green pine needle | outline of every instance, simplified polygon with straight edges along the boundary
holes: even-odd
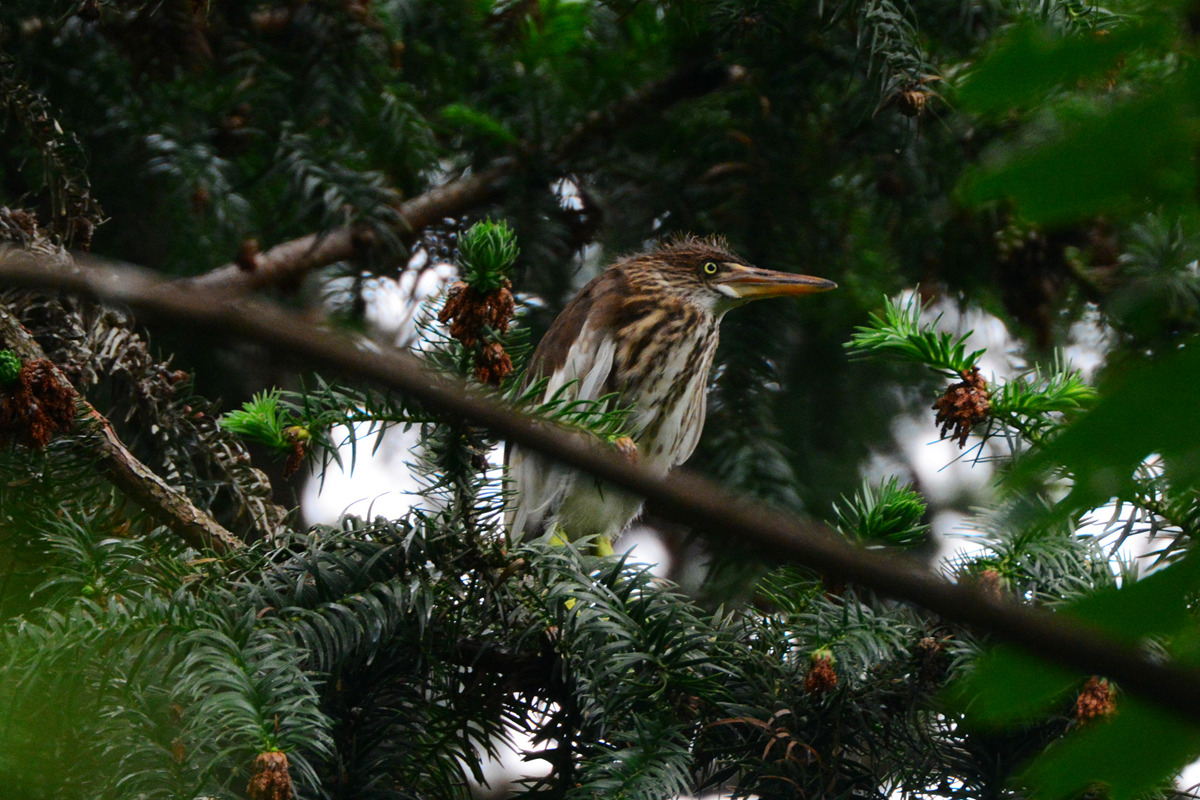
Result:
[[[283,432],[293,422],[285,419],[279,407],[281,392],[277,389],[256,393],[251,401],[244,403],[242,409],[229,412],[221,417],[220,423],[223,428],[244,438],[264,444],[274,449],[286,452],[292,450],[292,445]]]
[[[516,237],[505,221],[493,222],[490,218],[474,224],[463,233],[459,242],[460,264],[465,282],[477,291],[484,293],[501,288],[508,280],[511,269],[520,251],[516,243]]]
[[[542,378],[512,396],[513,402],[535,416],[551,420],[563,425],[587,431],[609,443],[630,435],[629,424],[630,409],[621,407],[617,403],[619,396],[615,393],[607,394],[595,399],[574,399],[570,397],[570,390],[578,381],[569,382],[559,389],[548,399],[538,402],[545,391],[547,379]]]
[[[10,349],[0,350],[0,386],[9,385],[17,381],[22,365],[21,359]]]
[[[906,300],[886,299],[883,317],[872,312],[868,326],[858,326],[846,346],[853,356],[861,358],[874,357],[924,364],[935,371],[957,378],[976,366],[985,349],[967,352],[964,345],[973,332],[956,337],[949,333],[934,331],[940,315],[931,322],[922,321],[921,314],[925,309],[914,294]]]
[[[1095,399],[1095,389],[1086,383],[1077,371],[1071,371],[1061,358],[1057,358],[1051,370],[1044,372],[1035,368],[1025,375],[1006,382],[992,395],[990,412],[993,418],[1005,421],[1021,430],[1030,424],[1043,428],[1049,414],[1067,414],[1080,411],[1090,406]]]
[[[926,542],[929,534],[929,525],[922,522],[927,507],[923,499],[910,485],[901,486],[895,476],[876,487],[865,481],[852,497],[844,497],[835,507],[838,528],[847,535],[869,545],[883,544],[911,548]]]
[[[515,144],[519,138],[499,119],[479,109],[460,103],[453,103],[443,107],[440,111],[441,116],[452,128],[502,144]]]

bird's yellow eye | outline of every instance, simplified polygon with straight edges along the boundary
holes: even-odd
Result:
[[[703,274],[707,276],[712,276],[717,274],[719,270],[719,265],[712,261],[703,263],[702,270]]]

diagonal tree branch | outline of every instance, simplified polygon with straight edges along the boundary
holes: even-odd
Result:
[[[355,226],[343,226],[320,234],[312,234],[274,246],[256,257],[253,269],[247,270],[236,264],[229,264],[197,277],[178,280],[182,290],[226,294],[237,294],[290,281],[310,271],[353,257],[360,246],[363,233]],[[407,237],[443,217],[453,215],[483,202],[498,192],[504,181],[516,170],[518,163],[515,159],[500,159],[485,169],[450,182],[403,203],[398,210],[406,228],[401,235]]]
[[[312,234],[274,246],[256,257],[251,270],[232,262],[198,277],[178,280],[181,288],[211,293],[238,294],[288,282],[310,271],[353,257],[362,245],[364,232],[352,226],[343,226],[322,233]],[[653,82],[606,108],[591,112],[549,152],[550,163],[559,164],[577,155],[599,136],[628,124],[645,114],[658,113],[679,102],[706,94],[744,78],[745,71],[739,67],[706,65],[684,68],[662,80]],[[410,240],[415,233],[444,217],[457,215],[496,196],[505,183],[535,153],[525,152],[519,156],[499,158],[484,169],[463,176],[403,202],[398,209],[403,225],[400,237]]]
[[[214,303],[207,297],[184,293],[141,270],[97,267],[86,271],[51,270],[31,257],[0,262],[0,281],[45,289],[54,288],[127,304],[143,317],[175,326],[186,325],[210,334],[253,340],[279,352],[301,357],[310,365],[397,389],[433,409],[485,427],[501,437],[652,500],[662,517],[688,525],[704,536],[738,541],[774,560],[800,563],[835,578],[864,585],[881,594],[912,602],[951,620],[975,626],[1043,658],[1089,674],[1101,674],[1120,683],[1123,689],[1170,711],[1200,721],[1200,672],[1172,662],[1164,662],[1120,642],[1094,626],[1009,600],[996,600],[970,586],[953,584],[906,557],[858,549],[830,534],[822,525],[771,511],[731,495],[718,485],[681,471],[661,480],[589,440],[534,419],[481,394],[460,381],[433,372],[412,355],[403,352],[371,353],[351,338],[320,330],[293,314],[259,302]]]
[[[168,527],[190,545],[199,549],[223,553],[244,547],[243,542],[206,513],[195,506],[183,492],[171,486],[133,455],[118,437],[107,419],[87,401],[80,399],[78,403],[83,412],[85,436],[80,439],[109,481],[131,500],[150,514],[155,520]],[[24,361],[47,358],[33,337],[5,307],[0,306],[0,339]],[[70,382],[55,366],[54,378],[66,386]],[[0,263],[6,263],[14,251],[0,250]]]

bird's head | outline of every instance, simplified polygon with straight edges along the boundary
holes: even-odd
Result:
[[[687,237],[672,240],[638,259],[643,262],[642,277],[654,281],[661,288],[717,314],[752,300],[773,297],[816,293],[836,288],[837,284],[828,280],[811,276],[763,269],[752,266],[733,252],[722,239]]]

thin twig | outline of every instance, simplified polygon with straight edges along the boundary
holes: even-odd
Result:
[[[348,337],[317,328],[294,314],[260,302],[213,303],[206,297],[180,292],[143,270],[96,267],[85,271],[51,270],[29,257],[0,263],[0,281],[17,285],[62,290],[126,304],[147,320],[191,327],[218,336],[247,339],[303,360],[306,364],[374,382],[409,395],[428,408],[485,427],[501,437],[653,501],[659,516],[690,526],[702,535],[737,542],[775,561],[801,563],[834,579],[860,584],[884,595],[912,602],[953,621],[978,627],[1035,655],[1091,675],[1103,675],[1118,682],[1123,689],[1172,712],[1200,720],[1200,671],[1147,657],[1093,625],[1009,600],[996,600],[970,586],[953,584],[909,558],[859,549],[834,536],[821,524],[782,514],[734,496],[717,485],[681,470],[659,479],[591,440],[539,421],[502,404],[458,380],[436,373],[405,352],[370,352]]]
[[[209,515],[196,507],[184,493],[168,485],[152,470],[135,457],[117,436],[107,418],[85,400],[79,399],[85,434],[80,440],[107,479],[127,497],[193,547],[223,553],[244,547],[243,543]],[[24,361],[46,359],[45,353],[32,336],[6,308],[0,305],[0,339]],[[66,386],[70,381],[54,366],[54,378]],[[13,252],[0,250],[0,264]]]

